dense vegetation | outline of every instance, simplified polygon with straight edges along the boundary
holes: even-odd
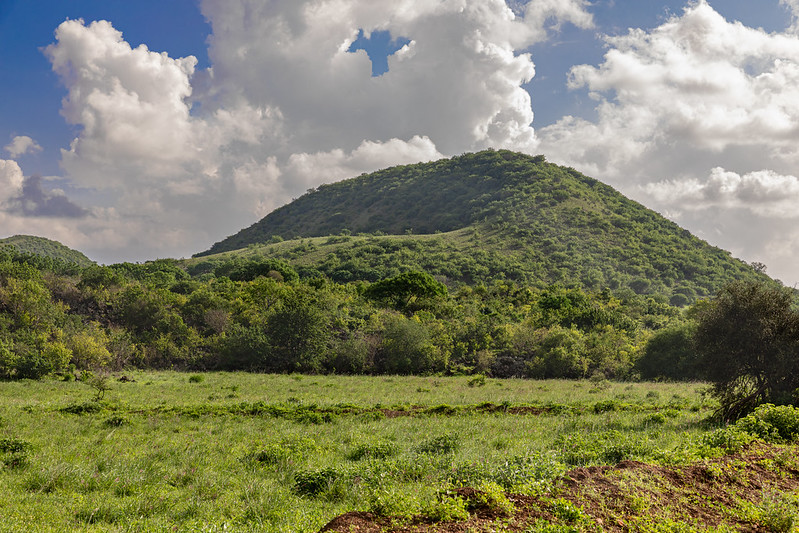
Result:
[[[16,235],[11,237],[0,239],[0,251],[4,250],[11,250],[22,253],[46,257],[75,264],[82,267],[87,267],[95,263],[81,252],[70,248],[56,241],[40,237],[24,235]]]
[[[584,378],[596,373],[611,378],[633,377],[643,347],[653,331],[681,321],[681,311],[660,299],[638,295],[629,290],[593,292],[556,286],[539,289],[498,281],[490,285],[454,286],[450,289],[423,272],[409,272],[372,284],[366,282],[339,284],[322,277],[303,279],[287,264],[273,259],[223,262],[212,272],[186,271],[172,260],[84,268],[40,257],[6,253],[0,257],[0,375],[9,378],[34,377],[75,368],[119,368],[128,367],[246,370],[273,372],[424,374],[429,373],[485,373],[497,376]]]
[[[498,377],[647,379],[712,379],[726,415],[738,418],[762,402],[791,403],[797,383],[782,376],[794,374],[797,318],[791,310],[782,319],[751,297],[750,308],[724,310],[725,294],[712,304],[692,301],[721,290],[730,279],[774,295],[773,302],[790,306],[793,296],[761,272],[732,258],[596,181],[543,160],[509,152],[486,151],[432,164],[399,167],[324,188],[275,213],[278,228],[287,216],[296,217],[296,227],[308,232],[341,230],[339,235],[278,242],[262,248],[192,259],[81,266],[64,253],[60,259],[47,252],[64,248],[56,243],[32,255],[10,247],[0,249],[0,379],[36,378],[52,373],[70,375],[79,369],[164,368],[353,374],[474,374]],[[342,223],[357,229],[375,229],[371,205],[383,223],[426,219],[425,231],[457,228],[446,234],[352,236],[350,231],[320,223],[324,210],[339,209]],[[763,372],[721,376],[720,372],[748,366],[741,349],[765,361]],[[774,319],[783,333],[733,320],[738,313],[766,326]],[[746,338],[731,350],[718,339]],[[379,226],[395,232],[403,228],[390,225]],[[753,312],[764,307],[764,319]]]
[[[630,288],[639,294],[666,296],[673,305],[682,306],[711,295],[725,284],[737,279],[768,279],[752,268],[609,187],[574,170],[547,163],[542,156],[532,157],[507,151],[486,151],[428,163],[396,167],[314,189],[239,233],[213,246],[204,256],[233,251],[240,256],[258,255],[284,259],[299,269],[320,273],[335,281],[377,281],[414,269],[454,282],[490,284],[498,279],[542,288],[556,283],[591,290]]]

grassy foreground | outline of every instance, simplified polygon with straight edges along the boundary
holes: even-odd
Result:
[[[708,429],[703,423],[714,406],[701,395],[703,385],[510,380],[463,377],[349,377],[215,373],[131,372],[110,377],[104,386],[94,387],[78,381],[27,381],[0,383],[0,531],[317,531],[335,516],[350,511],[368,511],[384,515],[448,516],[438,493],[459,483],[478,484],[531,494],[542,492],[568,468],[633,459],[673,466],[697,458]]]

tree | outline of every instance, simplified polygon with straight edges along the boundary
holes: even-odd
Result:
[[[670,380],[699,380],[703,378],[701,362],[694,345],[695,324],[691,321],[670,326],[658,331],[648,340],[641,356],[635,363],[636,368],[640,373],[642,378],[648,380],[662,378]]]
[[[282,372],[317,372],[321,370],[323,358],[329,347],[332,337],[330,323],[325,302],[303,293],[296,293],[287,297],[279,308],[269,315],[266,321],[266,328],[271,348],[271,354],[266,364],[267,370]]]
[[[792,294],[784,289],[758,282],[740,281],[724,287],[710,304],[700,308],[697,314],[696,347],[701,357],[700,364],[705,375],[713,384],[713,393],[720,402],[720,414],[725,420],[738,419],[763,403],[788,404],[797,402],[796,392],[799,387],[799,313],[791,308]]]
[[[425,299],[439,297],[447,297],[447,288],[427,273],[415,271],[409,271],[373,284],[366,289],[364,293],[368,298],[390,302],[396,309],[405,309],[413,299]]]

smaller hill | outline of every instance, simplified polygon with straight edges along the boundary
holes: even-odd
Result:
[[[70,248],[56,241],[41,237],[25,235],[16,235],[4,239],[0,239],[0,251],[10,248],[18,252],[56,259],[75,264],[82,267],[90,266],[96,263],[78,251]]]

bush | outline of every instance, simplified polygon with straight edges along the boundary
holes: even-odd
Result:
[[[390,374],[423,374],[445,370],[447,363],[447,357],[432,343],[430,333],[427,327],[415,318],[408,319],[400,315],[393,315],[388,317],[383,334],[383,339],[375,360],[379,372]]]
[[[737,421],[735,426],[740,430],[756,436],[761,439],[773,443],[789,443],[799,440],[799,408],[785,405],[777,406],[770,404],[765,404],[760,406],[751,414]]]
[[[397,455],[399,452],[399,446],[392,442],[380,442],[376,443],[361,444],[355,447],[347,456],[348,459],[355,461],[366,459],[385,459]]]
[[[692,380],[701,379],[703,371],[700,358],[694,346],[693,337],[695,329],[695,325],[691,323],[685,323],[658,331],[650,338],[645,347],[642,355],[636,362],[635,367],[643,379],[649,380],[659,378],[675,380]]]
[[[467,503],[462,497],[455,493],[448,491],[444,491],[434,502],[429,502],[422,508],[422,515],[433,522],[468,520],[470,515],[467,509]]]
[[[444,434],[422,442],[416,448],[417,453],[428,454],[448,454],[456,452],[460,447],[460,440],[458,436],[453,434]]]
[[[766,403],[789,404],[798,400],[794,396],[799,388],[799,358],[795,357],[799,349],[799,312],[792,308],[793,296],[789,291],[759,282],[735,282],[723,288],[710,304],[699,308],[697,312],[697,329],[694,337],[705,377],[713,383],[713,393],[721,405],[718,414],[723,420],[736,420],[753,411],[758,405]]]
[[[340,472],[334,468],[326,468],[321,470],[311,471],[303,471],[297,472],[294,476],[294,490],[298,495],[310,497],[317,497],[325,493],[334,492],[343,485],[344,479]]]
[[[637,436],[626,435],[614,430],[601,433],[587,434],[563,434],[556,439],[555,444],[560,450],[563,460],[567,465],[576,466],[583,466],[593,463],[615,464],[623,460],[634,459],[642,460],[650,456],[654,451],[653,445]]]

